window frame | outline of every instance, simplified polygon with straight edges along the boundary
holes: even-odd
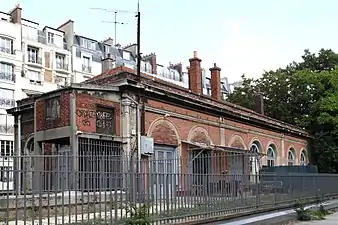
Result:
[[[47,40],[48,44],[55,44],[55,43],[54,40],[55,42],[54,37],[54,33],[50,32],[48,32],[47,35]]]

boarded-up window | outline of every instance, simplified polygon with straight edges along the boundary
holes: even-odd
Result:
[[[60,97],[56,97],[46,100],[46,120],[55,120],[60,119]]]
[[[113,108],[105,107],[101,106],[97,106],[96,113],[96,132],[99,133],[103,134],[114,135],[115,133],[115,128],[116,124],[115,119],[115,112]]]

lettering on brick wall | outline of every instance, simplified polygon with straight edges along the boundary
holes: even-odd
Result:
[[[113,120],[113,114],[109,112],[102,111],[98,111],[83,109],[77,109],[76,113],[78,117],[80,117],[82,120],[82,124],[85,126],[91,126],[90,118],[91,119],[97,118],[96,119],[96,127],[101,128],[110,128],[114,125],[112,124]]]
[[[112,123],[113,117],[112,113],[108,112],[98,111],[96,114],[96,126],[99,128],[110,128],[112,127]]]

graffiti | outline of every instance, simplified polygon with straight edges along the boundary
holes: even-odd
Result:
[[[104,111],[97,111],[85,109],[77,109],[76,113],[78,117],[82,118],[82,124],[85,126],[91,126],[91,119],[96,119],[96,126],[97,128],[106,129],[111,129],[113,126],[113,113]]]

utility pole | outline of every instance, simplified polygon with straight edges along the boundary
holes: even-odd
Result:
[[[141,36],[140,33],[141,33],[140,30],[141,30],[140,28],[141,18],[139,4],[139,0],[138,0],[137,11],[137,16],[136,14],[137,20],[137,75],[139,80],[140,80],[141,74],[141,59],[140,42],[141,42],[140,37]]]
[[[91,10],[95,10],[104,11],[110,13],[114,13],[114,20],[112,21],[102,21],[100,22],[107,23],[113,23],[114,25],[114,43],[116,47],[117,41],[117,25],[126,25],[129,23],[118,21],[117,18],[117,14],[120,13],[131,13],[131,12],[124,10],[119,10],[104,8],[90,8]]]

